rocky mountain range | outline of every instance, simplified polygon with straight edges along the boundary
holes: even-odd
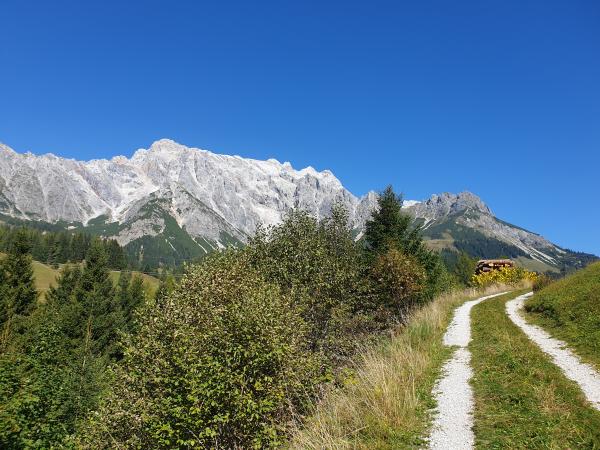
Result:
[[[83,162],[48,154],[39,156],[19,153],[0,143],[0,217],[7,222],[24,223],[56,229],[84,229],[92,233],[117,239],[140,266],[156,267],[162,264],[177,264],[230,245],[242,245],[255,231],[258,224],[270,225],[278,223],[287,212],[295,208],[305,209],[319,218],[326,216],[335,202],[340,202],[348,209],[352,226],[359,235],[376,204],[377,195],[373,192],[359,198],[350,193],[330,171],[317,171],[311,166],[298,171],[289,164],[272,159],[265,161],[218,154],[163,139],[152,144],[150,148],[137,150],[131,158],[120,156]],[[499,220],[476,195],[465,193],[435,195],[425,202],[409,201],[405,203],[406,211],[415,216],[433,247],[442,250],[450,259],[459,249],[481,257],[509,256],[539,270],[558,270],[564,266],[583,264],[587,257],[560,248],[542,237]]]

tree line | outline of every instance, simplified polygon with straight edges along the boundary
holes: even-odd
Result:
[[[60,264],[80,262],[85,259],[94,241],[96,246],[102,246],[107,256],[107,263],[109,268],[119,270],[127,268],[128,264],[125,252],[116,240],[110,239],[99,240],[86,233],[67,231],[50,231],[31,228],[5,225],[0,227],[0,252],[8,252],[18,238],[28,241],[29,252],[33,259],[50,265],[55,268]]]

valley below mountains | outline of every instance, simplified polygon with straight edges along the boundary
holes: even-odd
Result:
[[[124,246],[130,260],[141,269],[177,264],[199,258],[217,249],[243,245],[261,225],[267,226],[279,223],[287,212],[295,208],[303,209],[320,218],[327,216],[335,203],[342,203],[348,211],[351,225],[358,239],[377,202],[377,193],[371,192],[360,198],[348,191],[330,170],[318,171],[311,167],[296,171],[290,164],[271,159],[264,161],[218,154],[163,139],[152,144],[150,148],[137,150],[130,159],[121,155],[108,160],[77,161],[49,154],[38,156],[28,153],[19,153],[0,143],[0,220],[13,224],[23,224],[49,230],[79,230],[114,239]],[[480,198],[468,191],[457,194],[442,193],[422,202],[406,201],[403,209],[415,218],[429,244],[451,261],[461,250],[477,258],[511,257],[525,267],[539,272],[572,270],[586,265],[594,256],[561,248],[539,235],[498,219]]]

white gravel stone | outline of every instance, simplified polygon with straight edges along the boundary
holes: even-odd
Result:
[[[595,409],[600,410],[600,374],[590,365],[582,362],[579,357],[568,348],[566,343],[557,339],[553,338],[544,330],[537,326],[529,324],[519,313],[523,306],[526,299],[532,295],[532,293],[528,293],[506,303],[506,309],[507,313],[513,322],[536,344],[540,347],[542,351],[550,356],[555,364],[562,370],[566,377],[577,383],[580,387],[587,399]]]
[[[455,310],[454,317],[443,339],[445,346],[458,346],[452,357],[442,368],[443,377],[436,383],[433,392],[437,405],[433,424],[429,439],[429,448],[436,450],[457,450],[470,449],[474,448],[473,417],[473,393],[469,382],[473,374],[470,364],[471,354],[467,347],[471,339],[470,326],[470,312],[472,307],[487,299],[505,294],[499,293],[466,302]]]

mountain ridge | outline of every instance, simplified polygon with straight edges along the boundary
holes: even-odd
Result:
[[[130,158],[120,155],[111,158],[79,161],[50,154],[38,155],[19,153],[0,143],[0,213],[24,222],[39,221],[68,229],[83,228],[100,235],[113,237],[129,250],[130,257],[140,264],[158,265],[176,263],[202,256],[218,248],[243,245],[259,224],[272,225],[280,222],[287,212],[295,208],[305,209],[318,218],[327,217],[334,203],[341,203],[349,212],[350,224],[359,234],[376,205],[378,195],[372,191],[361,197],[354,196],[330,170],[317,171],[310,166],[296,171],[289,162],[282,163],[275,159],[261,160],[219,154],[197,148],[185,146],[169,139],[155,141],[148,149],[137,149]],[[475,256],[483,256],[504,251],[513,256],[531,260],[546,270],[559,270],[564,263],[564,255],[573,253],[559,247],[542,237],[496,218],[489,207],[476,194],[466,191],[458,194],[445,193],[435,194],[425,201],[405,201],[404,210],[413,215],[431,245],[449,255],[465,249]],[[573,266],[572,257],[566,265]]]

